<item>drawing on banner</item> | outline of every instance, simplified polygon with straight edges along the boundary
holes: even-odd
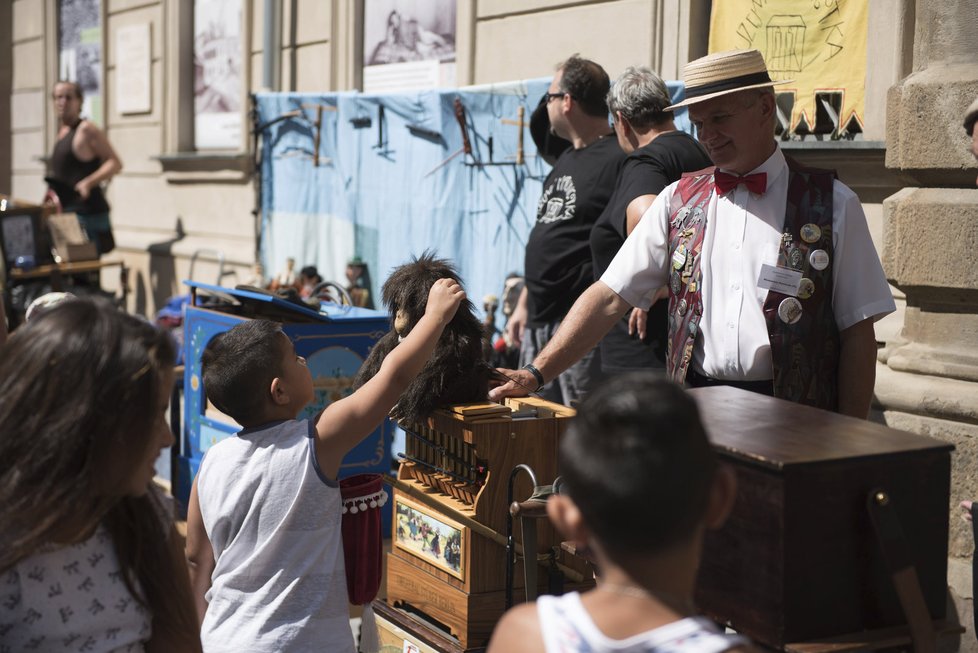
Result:
[[[77,82],[82,89],[84,96],[82,113],[98,125],[102,123],[101,72],[102,56],[102,35],[100,18],[101,6],[100,0],[59,0],[59,79]]]
[[[776,3],[765,0],[729,0],[712,6],[709,52],[737,49],[757,48],[763,54],[772,78],[793,81],[776,89],[778,113],[776,132],[782,140],[811,138],[836,140],[860,138],[863,131],[868,13],[867,1],[841,2],[837,0],[782,0]]]
[[[242,0],[194,0],[194,84],[195,106],[195,144],[197,148],[236,148],[242,145],[242,73],[241,30]]]
[[[366,0],[364,10],[363,86],[365,92],[389,92],[454,85],[455,71],[456,0]]]

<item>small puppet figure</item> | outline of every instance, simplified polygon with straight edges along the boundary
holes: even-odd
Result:
[[[391,412],[391,419],[409,424],[419,423],[435,409],[453,404],[486,401],[491,370],[485,360],[483,350],[484,328],[467,298],[459,307],[454,317],[445,329],[431,358]],[[397,267],[383,285],[381,294],[384,303],[394,318],[394,329],[381,338],[373,348],[354,379],[354,388],[358,388],[377,373],[386,355],[396,347],[400,338],[407,335],[424,313],[430,288],[439,278],[450,278],[462,283],[452,263],[426,252],[411,262]]]
[[[483,343],[484,354],[487,361],[491,360],[493,352],[493,348],[496,340],[501,334],[495,323],[495,314],[499,304],[499,298],[493,294],[488,294],[483,299],[483,308],[485,315],[483,325],[485,337]]]
[[[299,287],[299,294],[302,299],[306,300],[312,297],[313,291],[323,280],[319,274],[316,266],[308,265],[303,267],[300,271],[297,283]]]
[[[251,276],[245,280],[245,285],[251,286],[259,288],[266,288],[266,280],[262,263],[256,262],[253,266]]]
[[[347,263],[345,274],[348,283],[346,289],[354,306],[366,308],[370,309],[374,309],[373,299],[370,295],[370,277],[367,265],[359,256],[356,256]]]
[[[276,290],[280,288],[295,287],[297,280],[297,276],[295,270],[295,259],[292,257],[288,257],[285,262],[285,266],[271,282],[269,289]]]

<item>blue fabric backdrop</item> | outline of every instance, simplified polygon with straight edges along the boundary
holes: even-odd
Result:
[[[256,95],[257,125],[264,125],[294,110],[300,115],[279,121],[261,130],[261,261],[270,277],[282,268],[287,257],[295,257],[297,267],[315,264],[324,278],[345,284],[345,262],[357,255],[368,264],[372,283],[371,293],[380,309],[379,290],[392,268],[429,249],[456,263],[471,301],[480,308],[485,294],[501,295],[505,277],[511,272],[522,273],[525,242],[536,217],[536,207],[549,166],[538,154],[529,133],[529,115],[550,83],[549,77],[499,85],[385,95],[350,93],[307,94],[271,93]],[[438,168],[445,159],[462,148],[462,136],[453,110],[456,97],[463,103],[473,156],[460,155]],[[524,165],[515,166],[519,128],[503,121],[516,121],[519,105],[525,106]],[[323,105],[318,166],[313,161],[317,105]],[[675,102],[684,97],[681,82],[667,83]],[[684,110],[677,117],[677,127],[690,131]],[[490,160],[489,137],[492,141],[492,161],[506,165],[466,165]]]

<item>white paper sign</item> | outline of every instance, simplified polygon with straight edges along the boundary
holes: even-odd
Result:
[[[774,266],[763,263],[757,284],[759,288],[773,290],[776,292],[792,296],[797,296],[800,283],[802,279],[802,275],[801,271],[783,267]]]
[[[363,86],[364,93],[386,93],[425,89],[438,88],[440,80],[438,60],[421,61],[389,64],[374,66],[366,66],[363,70]]]
[[[146,113],[151,112],[151,56],[150,23],[142,23],[117,28],[116,33],[116,62],[117,82],[115,88],[116,110],[121,114]]]

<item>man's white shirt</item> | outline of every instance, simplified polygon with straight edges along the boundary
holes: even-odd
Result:
[[[783,153],[778,149],[752,173],[767,173],[767,190],[762,196],[749,192],[743,184],[723,196],[714,191],[706,206],[706,227],[701,258],[703,313],[693,352],[693,368],[710,377],[726,380],[754,381],[771,379],[773,366],[769,338],[762,309],[768,290],[757,287],[762,265],[776,265],[784,225],[789,173]],[[848,187],[836,180],[833,185],[833,276],[832,305],[838,330],[843,330],[867,318],[878,319],[895,310],[895,304],[870,235],[860,200]],[[677,181],[664,189],[644,215],[600,280],[631,305],[647,310],[658,289],[668,284],[670,271],[669,216]]]

